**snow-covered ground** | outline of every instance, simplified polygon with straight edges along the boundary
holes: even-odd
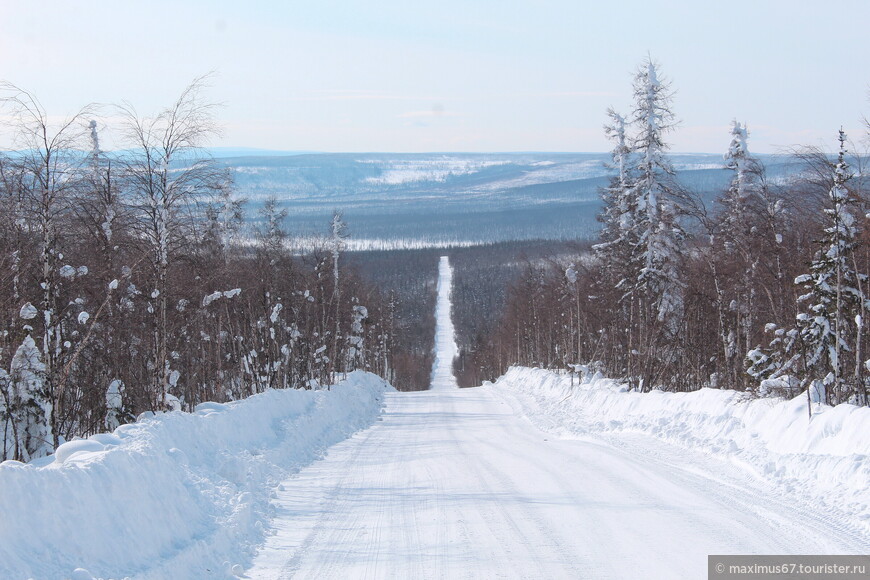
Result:
[[[447,256],[440,257],[439,266],[438,291],[435,316],[436,320],[435,352],[430,389],[437,390],[458,388],[453,372],[453,362],[458,353],[458,349],[455,340],[455,333],[452,318],[452,278],[453,272]]]
[[[63,444],[45,466],[6,461],[0,464],[0,579],[9,580],[70,578],[75,568],[83,568],[75,578],[199,579],[232,577],[232,567],[249,562],[255,548],[265,538],[263,525],[273,512],[270,497],[280,481],[321,457],[327,447],[372,424],[381,412],[386,384],[372,374],[352,373],[345,382],[327,391],[275,390],[229,404],[204,403],[193,414],[172,412],[120,427],[112,433]]]
[[[495,387],[388,394],[383,421],[330,449],[328,456],[284,483],[276,498],[277,516],[272,525],[274,532],[246,575],[256,579],[443,578],[556,578],[693,579],[706,577],[708,554],[866,553],[868,538],[821,511],[795,505],[788,496],[773,492],[757,480],[645,437],[617,444],[595,438],[562,440],[540,431],[514,410]]]
[[[623,384],[596,375],[585,378],[581,384],[567,376],[539,369],[513,368],[491,388],[511,402],[517,412],[545,431],[564,439],[596,437],[615,445],[635,445],[649,439],[664,441],[681,451],[691,451],[699,462],[713,459],[716,469],[742,472],[764,491],[815,510],[842,526],[866,534],[865,553],[870,547],[870,408],[843,404],[833,407],[813,402],[811,419],[805,393],[792,400],[766,398],[754,399],[737,391],[705,389],[689,393],[628,392]]]

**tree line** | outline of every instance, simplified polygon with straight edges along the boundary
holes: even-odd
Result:
[[[192,83],[171,106],[152,116],[141,116],[131,105],[118,106],[112,114],[121,148],[103,152],[96,108],[88,106],[58,125],[34,96],[10,84],[1,85],[2,104],[15,140],[13,149],[0,155],[0,449],[0,459],[28,460],[48,454],[62,441],[110,429],[145,412],[193,408],[202,401],[230,401],[272,388],[313,388],[329,385],[341,374],[365,368],[399,384],[392,358],[402,348],[394,333],[397,302],[344,264],[346,226],[339,211],[325,227],[326,233],[316,248],[294,252],[282,222],[286,214],[273,199],[266,203],[253,223],[243,223],[243,202],[235,194],[230,173],[205,154],[203,146],[216,132],[213,106],[203,99],[203,79]]]
[[[749,134],[744,124],[734,120],[722,165],[731,180],[711,205],[680,183],[668,156],[667,134],[676,126],[670,83],[660,77],[659,66],[649,58],[636,71],[633,82],[633,109],[624,116],[611,109],[605,131],[612,143],[612,177],[602,192],[601,227],[597,243],[571,260],[530,261],[510,288],[501,319],[486,339],[465,355],[471,368],[480,370],[479,380],[494,379],[512,364],[601,371],[625,379],[632,389],[692,390],[708,386],[790,396],[805,390],[811,399],[833,404],[847,402],[867,406],[867,384],[870,374],[866,316],[870,245],[868,238],[868,192],[861,157],[850,152],[850,143],[842,130],[838,133],[839,150],[832,156],[817,148],[803,147],[793,153],[802,170],[788,180],[768,180],[763,163],[749,152]]]

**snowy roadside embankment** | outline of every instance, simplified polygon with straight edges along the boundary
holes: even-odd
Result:
[[[827,506],[844,514],[854,524],[870,533],[870,408],[847,405],[832,407],[814,404],[812,420],[808,416],[806,394],[790,400],[764,398],[752,399],[737,391],[705,389],[689,393],[630,392],[617,381],[595,376],[573,386],[569,377],[546,370],[514,367],[490,388],[507,395],[538,428],[563,437],[638,432],[728,461],[779,487],[784,492],[810,501],[820,508]]]
[[[272,490],[286,477],[322,456],[327,447],[372,424],[381,413],[385,389],[393,388],[374,375],[357,371],[329,391],[274,390],[227,404],[203,403],[192,413],[171,412],[117,428],[114,433],[66,443],[56,450],[53,463],[40,467],[8,461],[0,465],[0,579],[69,578],[78,566],[101,578],[229,578],[235,565],[247,565],[257,544],[262,543],[264,521],[270,517]]]

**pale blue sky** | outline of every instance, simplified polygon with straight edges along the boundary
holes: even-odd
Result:
[[[50,114],[67,115],[86,103],[131,101],[140,112],[152,112],[170,103],[193,77],[215,70],[208,97],[225,104],[218,113],[225,132],[213,145],[330,151],[602,151],[610,149],[601,129],[608,105],[624,111],[630,106],[631,73],[649,51],[676,89],[674,110],[682,125],[668,137],[674,151],[721,153],[728,144],[728,126],[733,117],[749,124],[751,150],[771,153],[800,143],[832,146],[841,123],[857,139],[864,134],[860,118],[870,115],[870,0],[842,0],[828,6],[818,1],[608,1],[372,0],[365,2],[318,0],[276,2],[240,1],[0,0],[0,77],[36,93]]]

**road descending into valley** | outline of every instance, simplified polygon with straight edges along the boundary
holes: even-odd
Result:
[[[456,350],[450,318],[451,268],[445,257],[441,260],[437,309],[436,360],[431,390],[417,393],[388,393],[382,421],[329,449],[328,455],[284,482],[277,492],[275,517],[267,540],[245,578],[372,578],[707,578],[707,554],[794,554],[867,553],[865,537],[808,508],[795,505],[743,474],[695,460],[694,456],[649,438],[638,437],[618,446],[604,439],[557,440],[533,427],[495,387],[458,390],[450,366]]]

